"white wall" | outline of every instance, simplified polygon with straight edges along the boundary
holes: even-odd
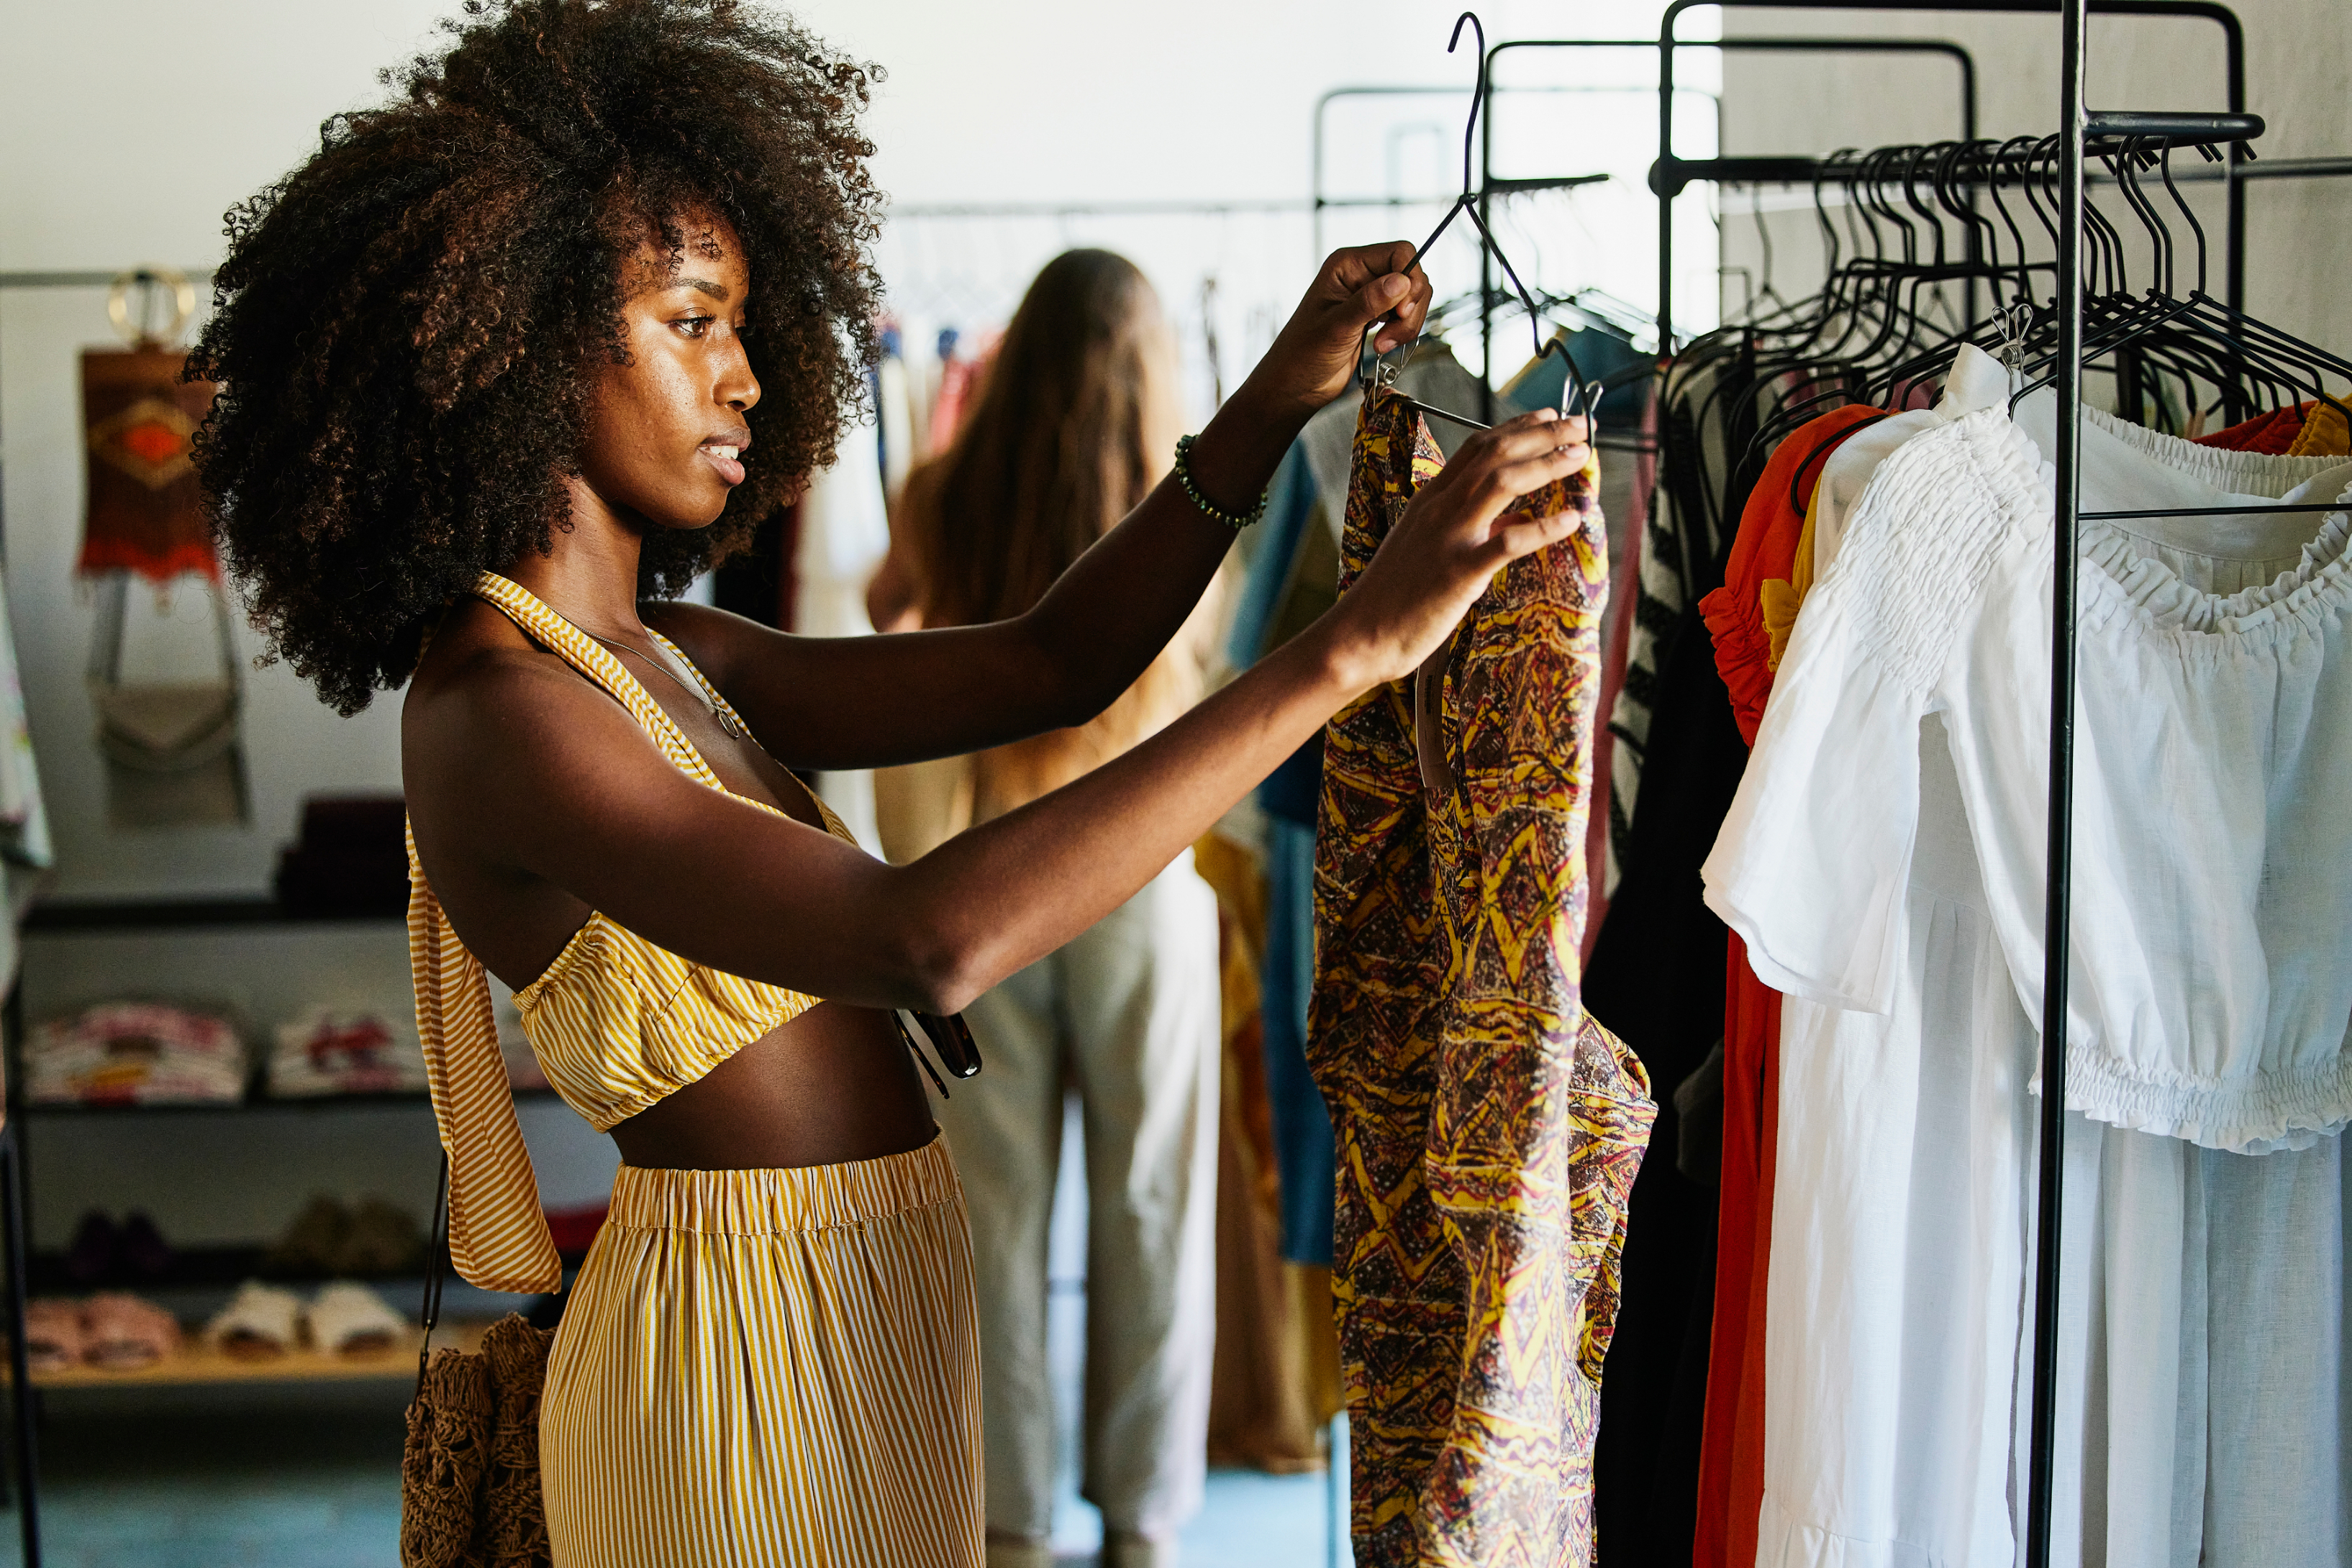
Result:
[[[888,70],[870,120],[877,179],[898,204],[1052,200],[1301,199],[1309,190],[1308,122],[1318,95],[1342,82],[1463,84],[1470,56],[1443,53],[1452,12],[1404,0],[1270,6],[1217,0],[1185,7],[1051,0],[1013,8],[925,0],[815,0],[797,12],[818,34]],[[448,0],[118,0],[68,7],[10,6],[0,20],[0,271],[115,269],[143,261],[201,267],[218,258],[222,212],[306,155],[325,116],[380,97],[374,72],[428,42]],[[260,888],[306,792],[397,786],[396,703],[387,699],[354,721],[337,720],[281,667],[251,677],[247,730],[257,817],[250,829],[127,834],[108,831],[82,671],[91,619],[68,579],[81,507],[75,356],[82,345],[111,341],[98,289],[0,291],[0,440],[8,573],[36,736],[63,850],[58,892],[79,896]],[[1314,256],[1303,215],[1213,219],[900,220],[885,246],[894,288],[925,321],[983,327],[1001,319],[1036,265],[1070,242],[1119,245],[1154,271],[1193,349],[1197,402],[1209,386],[1197,329],[1201,280],[1219,277],[1226,386],[1231,387],[1303,287]],[[1454,178],[1460,103],[1442,100],[1349,107],[1332,120],[1331,184],[1356,194],[1437,190]],[[1504,173],[1611,168],[1636,177],[1648,154],[1648,112],[1640,94],[1510,109],[1519,118]],[[1646,300],[1650,232],[1632,182],[1580,200],[1561,238],[1520,225],[1522,269],[1564,285],[1601,279]],[[1646,32],[1656,5],[1494,0],[1483,10],[1489,37]],[[1338,218],[1326,243],[1423,230],[1428,213]],[[1647,58],[1621,56],[1576,62],[1580,80],[1648,82]],[[1450,287],[1472,277],[1474,251],[1450,237],[1440,258]],[[1569,67],[1542,60],[1513,79],[1554,79]]]
[[[817,33],[889,70],[870,119],[877,179],[899,204],[1304,198],[1310,188],[1308,123],[1317,96],[1343,82],[1464,84],[1472,57],[1442,53],[1453,11],[1402,0],[1269,5],[1208,0],[1185,7],[1057,0],[1018,7],[936,0],[815,0],[799,12]],[[121,269],[143,262],[206,267],[220,256],[222,213],[303,158],[326,116],[377,99],[376,71],[425,44],[453,0],[92,0],[78,5],[0,8],[0,271]],[[339,720],[279,666],[249,675],[246,734],[257,813],[250,829],[135,833],[109,831],[82,674],[92,618],[68,575],[82,509],[76,355],[110,340],[100,290],[0,289],[0,491],[9,593],[37,745],[60,844],[59,894],[113,897],[262,889],[307,792],[398,787],[396,693],[352,721]],[[170,1235],[215,1240],[270,1231],[313,1189],[414,1193],[429,1175],[429,1122],[419,1113],[113,1124],[47,1123],[33,1134],[37,1233],[54,1245],[82,1207],[148,1205]],[[1218,276],[1228,388],[1303,287],[1315,256],[1302,215],[1208,220],[898,220],[885,246],[889,277],[909,307],[971,327],[1000,319],[1035,266],[1070,242],[1116,244],[1152,271],[1195,346],[1196,393],[1208,395],[1196,298],[1203,277]],[[35,1016],[121,988],[231,998],[262,1029],[312,993],[362,991],[384,1007],[405,1007],[397,930],[268,940],[42,938],[29,957],[26,997]],[[1564,286],[1602,279],[1645,299],[1651,231],[1633,185],[1648,155],[1647,101],[1638,92],[1512,106],[1505,174],[1613,169],[1620,182],[1570,208],[1511,215],[1516,258],[1529,274]],[[1332,119],[1331,188],[1358,195],[1439,190],[1456,176],[1460,99],[1352,106]],[[1656,0],[1494,0],[1482,10],[1490,37],[1641,34],[1654,26]],[[592,1197],[612,1166],[609,1146],[556,1105],[530,1105],[525,1116],[551,1202]],[[1419,211],[1338,222],[1326,243],[1424,231]],[[1622,54],[1577,63],[1574,80],[1647,84],[1647,58]],[[1451,239],[1439,275],[1450,288],[1473,275],[1472,252]],[[1558,82],[1572,68],[1547,60],[1506,79]]]

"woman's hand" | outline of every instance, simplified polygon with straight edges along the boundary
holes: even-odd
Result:
[[[1418,336],[1431,302],[1431,285],[1414,261],[1412,245],[1399,241],[1339,250],[1327,259],[1296,310],[1250,379],[1272,407],[1291,406],[1311,413],[1340,394],[1357,371],[1365,330],[1378,322],[1381,326],[1374,348],[1382,353]]]
[[[1587,421],[1538,410],[1473,436],[1414,497],[1360,576],[1327,616],[1334,656],[1356,690],[1410,676],[1452,632],[1502,565],[1567,538],[1577,523],[1576,514],[1503,520],[1501,514],[1513,499],[1583,469],[1590,459]]]

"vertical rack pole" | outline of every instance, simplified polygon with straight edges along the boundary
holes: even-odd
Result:
[[[1678,187],[1672,167],[1675,46],[1674,37],[1675,10],[1670,6],[1661,25],[1659,74],[1659,156],[1654,167],[1658,185],[1658,333],[1656,353],[1662,361],[1675,352],[1672,317],[1673,257],[1672,253],[1673,193]]]
[[[2027,1568],[2049,1568],[2052,1531],[2070,942],[2072,768],[2074,758],[2076,535],[2080,492],[2079,437],[2084,311],[2081,250],[2084,224],[2084,0],[2062,0],[2061,220],[2057,250],[2058,323],[2056,395],[2050,761],[2039,1126],[2039,1181],[2034,1273],[2031,1437],[2023,1558]]]
[[[36,1439],[36,1393],[31,1384],[25,1331],[26,1248],[25,1242],[22,1167],[15,1119],[0,1130],[0,1222],[5,1228],[8,1318],[14,1329],[9,1344],[10,1391],[14,1432],[14,1462],[24,1568],[38,1568],[41,1561]]]
[[[2246,204],[2241,170],[2245,150],[2242,141],[2232,140],[2224,150],[2227,269],[2225,276],[2226,302],[2232,311],[2245,310]],[[2246,112],[2243,26],[2234,11],[2225,9],[2214,18],[2223,29],[2225,37],[2226,107],[2231,114]]]

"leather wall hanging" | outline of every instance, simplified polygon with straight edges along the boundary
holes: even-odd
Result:
[[[77,574],[97,583],[97,614],[88,673],[100,749],[107,763],[109,821],[121,828],[238,823],[249,819],[249,801],[239,734],[241,691],[230,628],[232,604],[224,587],[191,456],[192,439],[212,401],[212,383],[182,382],[185,352],[170,344],[193,314],[194,291],[184,276],[156,268],[123,275],[110,290],[109,313],[130,347],[85,350],[82,361],[89,504]],[[175,579],[195,575],[215,633],[205,665],[132,682],[124,681],[130,580],[135,576],[157,585],[159,605]],[[152,325],[159,295],[168,295],[170,319],[160,332]]]
[[[193,437],[210,406],[215,389],[209,382],[184,382],[185,351],[171,343],[193,314],[194,288],[182,275],[153,269],[119,278],[109,295],[110,314],[130,346],[85,350],[81,363],[89,501],[78,572],[86,577],[124,570],[163,583],[188,572],[217,576],[217,564],[190,455]],[[169,324],[155,331],[149,310],[135,311],[129,296],[136,286],[143,307],[168,291],[171,314]]]

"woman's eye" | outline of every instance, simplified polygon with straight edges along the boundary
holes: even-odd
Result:
[[[680,319],[672,323],[688,338],[698,339],[704,336],[708,326],[716,318],[707,315],[698,315]]]

